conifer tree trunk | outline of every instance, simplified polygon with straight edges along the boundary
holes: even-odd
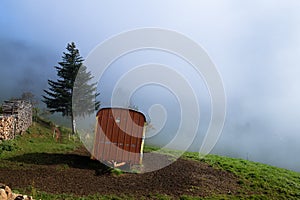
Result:
[[[74,136],[76,132],[76,126],[75,119],[73,113],[71,115],[72,129],[72,135]]]

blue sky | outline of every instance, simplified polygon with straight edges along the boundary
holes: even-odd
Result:
[[[299,91],[300,81],[299,77],[300,67],[300,2],[295,0],[235,1],[231,0],[225,1],[119,1],[82,1],[70,0],[66,1],[50,0],[41,1],[37,0],[18,1],[14,0],[1,0],[0,5],[0,22],[1,30],[0,34],[1,82],[0,90],[2,100],[18,94],[24,90],[30,90],[38,94],[47,86],[46,79],[55,77],[54,65],[59,61],[67,43],[73,41],[77,44],[83,57],[87,56],[94,47],[108,38],[123,31],[144,27],[156,27],[174,30],[184,34],[200,44],[207,52],[216,65],[223,79],[227,97],[227,117],[223,133],[213,152],[220,154],[245,158],[293,169],[300,171],[299,149],[300,143],[300,96]],[[138,59],[147,61],[147,56],[143,55]],[[168,58],[170,65],[176,62]],[[155,58],[155,54],[151,54],[151,58]]]

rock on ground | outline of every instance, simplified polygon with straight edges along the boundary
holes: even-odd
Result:
[[[19,194],[12,193],[11,189],[7,186],[4,184],[0,183],[0,200],[32,200],[34,199],[30,196]]]

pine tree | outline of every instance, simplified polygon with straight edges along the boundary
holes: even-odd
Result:
[[[51,114],[57,112],[62,113],[63,116],[67,116],[71,118],[72,128],[72,133],[75,134],[75,117],[88,115],[94,112],[100,106],[100,102],[96,101],[95,103],[95,98],[100,94],[96,92],[96,83],[90,84],[89,81],[93,78],[90,72],[87,72],[87,68],[83,64],[84,59],[80,56],[79,51],[75,46],[74,42],[68,44],[66,48],[68,52],[64,52],[62,58],[62,62],[58,62],[59,66],[54,66],[57,71],[57,76],[59,77],[56,81],[48,80],[48,84],[49,86],[48,90],[43,91],[47,94],[43,96],[43,101],[46,105]],[[77,97],[73,100],[72,98],[74,94]],[[76,109],[72,109],[72,105],[76,107]]]

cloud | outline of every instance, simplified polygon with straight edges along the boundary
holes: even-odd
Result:
[[[6,39],[1,38],[0,41],[0,54],[1,76],[0,82],[1,100],[6,100],[13,97],[18,97],[25,91],[29,91],[34,93],[38,97],[42,94],[42,90],[47,87],[47,79],[54,76],[54,69],[51,63],[55,57],[52,52],[37,46],[30,45],[25,42]],[[53,61],[53,65],[55,64]]]

